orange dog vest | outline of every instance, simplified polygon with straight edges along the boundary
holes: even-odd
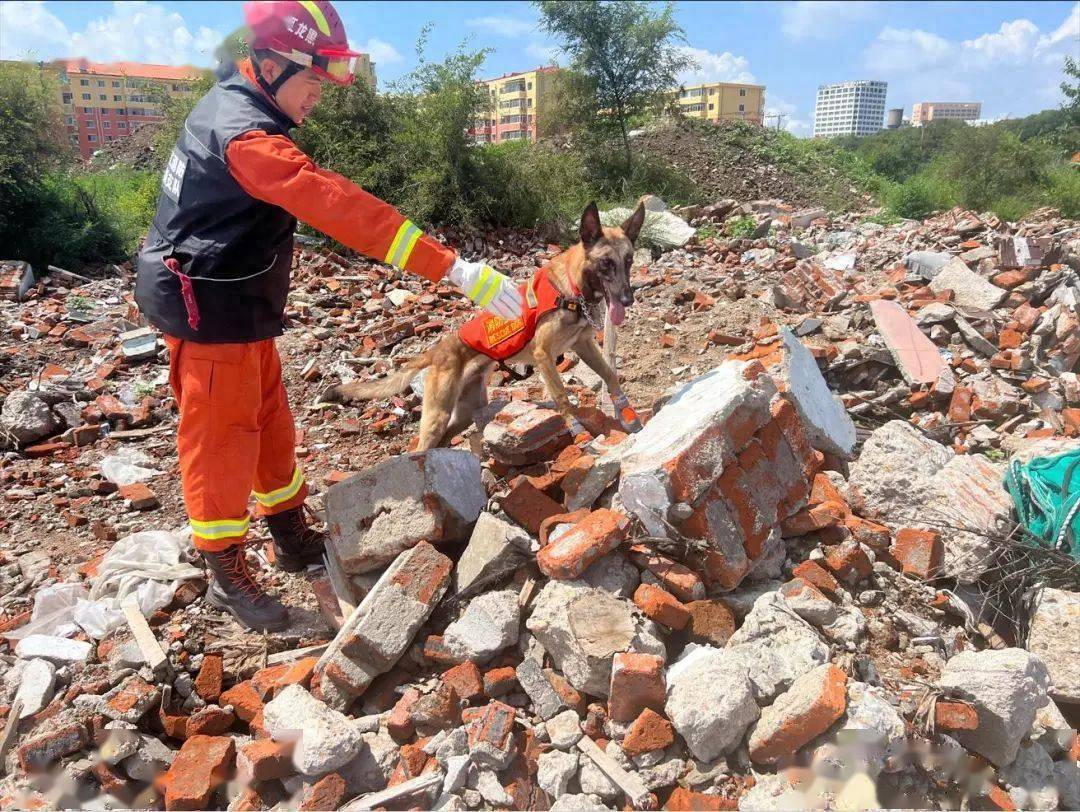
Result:
[[[504,361],[512,357],[525,348],[534,336],[539,319],[545,314],[560,307],[575,311],[580,306],[576,300],[565,298],[550,280],[548,267],[543,267],[529,281],[519,287],[525,303],[521,317],[509,320],[485,313],[473,318],[461,327],[458,335],[467,346],[497,361]],[[572,282],[567,282],[575,297],[581,295]]]

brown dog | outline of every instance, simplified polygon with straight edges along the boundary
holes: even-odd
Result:
[[[602,228],[595,203],[589,203],[581,217],[580,242],[550,261],[546,274],[561,297],[559,306],[539,315],[533,335],[524,347],[506,361],[510,363],[525,363],[538,368],[553,399],[575,434],[583,432],[556,366],[558,357],[570,349],[603,379],[624,425],[631,429],[639,427],[621,389],[617,374],[606,360],[594,336],[605,299],[614,325],[621,325],[634,298],[629,279],[635,244],[646,214],[641,204],[620,228]],[[423,369],[429,369],[425,382],[418,451],[440,446],[468,426],[475,412],[487,403],[487,379],[499,362],[465,343],[460,332],[445,337],[425,353],[405,363],[400,370],[378,380],[337,385],[325,391],[319,401],[345,403],[389,397],[402,392]]]

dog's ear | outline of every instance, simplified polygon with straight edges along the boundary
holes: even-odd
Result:
[[[622,230],[632,244],[636,244],[637,239],[644,221],[645,213],[645,209],[643,204],[639,204],[637,208],[634,212],[622,225]]]
[[[590,202],[586,207],[582,215],[579,232],[581,240],[585,248],[588,249],[598,241],[603,235],[599,213],[595,202]]]

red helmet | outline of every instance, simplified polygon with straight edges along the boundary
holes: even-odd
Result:
[[[361,54],[350,49],[344,25],[331,3],[326,0],[252,0],[244,5],[245,22],[252,32],[250,47],[254,50],[272,50],[303,68],[310,68],[319,75],[338,84],[347,85],[354,81],[353,60]]]

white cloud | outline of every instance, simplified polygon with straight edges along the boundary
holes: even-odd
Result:
[[[1036,47],[1040,50],[1044,50],[1070,39],[1075,45],[1080,44],[1080,2],[1076,2],[1073,6],[1070,14],[1056,30],[1047,36],[1041,37]]]
[[[1058,103],[1063,56],[1075,50],[1080,36],[1080,5],[1074,5],[1061,25],[1049,33],[1042,32],[1036,24],[1025,18],[1002,22],[997,30],[955,41],[925,30],[884,28],[863,52],[863,63],[871,74],[866,78],[883,79],[889,82],[888,106],[909,106],[918,101],[982,101],[984,117],[1027,114]]]
[[[974,39],[964,40],[961,44],[962,53],[966,59],[975,62],[981,61],[987,65],[1009,61],[1024,61],[1032,55],[1039,38],[1039,28],[1028,19],[1019,19],[1002,23],[997,32],[984,34]]]
[[[847,0],[837,2],[822,0],[801,0],[784,5],[781,12],[781,28],[785,36],[793,40],[804,40],[808,39],[823,40],[840,38],[853,27],[863,23],[877,15],[879,11],[878,3]]]
[[[31,2],[0,1],[0,59],[21,59],[25,58],[48,59],[63,51],[70,39],[70,35],[64,23],[46,9],[42,0]]]
[[[353,49],[368,54],[376,65],[385,65],[403,61],[403,56],[392,44],[371,36],[366,42],[355,45]]]
[[[530,33],[535,30],[537,24],[533,21],[498,15],[491,15],[471,19],[466,22],[468,26],[481,29],[504,37],[515,38]]]
[[[679,75],[679,83],[688,85],[715,82],[755,83],[755,79],[750,70],[749,61],[744,57],[725,52],[718,54],[704,49],[681,45],[680,50],[687,56],[694,60],[697,66]]]
[[[955,46],[936,34],[916,29],[903,30],[886,27],[879,34],[865,54],[865,63],[870,70],[886,76],[894,71],[905,72],[914,72],[937,67],[948,60]]]
[[[534,42],[525,47],[525,53],[539,61],[545,65],[552,64],[556,64],[561,53],[561,49],[556,46],[548,46]]]
[[[153,2],[121,2],[117,0],[109,15],[90,20],[82,31],[71,31],[39,2],[0,2],[0,55],[4,58],[23,58],[30,52],[37,59],[50,59],[63,56],[81,56],[97,61],[135,61],[177,65],[186,64],[207,65],[211,63],[213,51],[223,39],[223,32],[206,26],[190,27],[180,14]]]

